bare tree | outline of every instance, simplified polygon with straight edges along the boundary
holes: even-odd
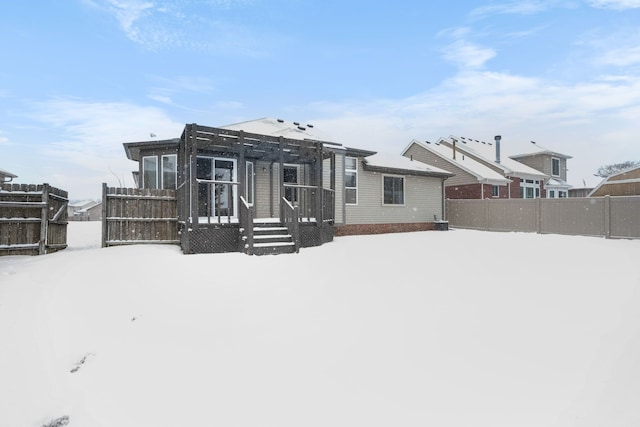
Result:
[[[600,166],[597,171],[594,175],[596,176],[605,178],[611,175],[633,167],[640,165],[640,162],[636,161],[625,161],[625,162],[608,165]]]

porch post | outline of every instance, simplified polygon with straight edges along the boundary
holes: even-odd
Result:
[[[322,143],[316,141],[316,155],[315,166],[316,184],[317,188],[316,193],[316,218],[317,226],[321,227],[323,223],[323,211],[324,209],[323,200],[323,150]]]
[[[199,204],[198,195],[199,195],[197,179],[197,132],[196,125],[193,124],[189,126],[189,131],[185,133],[187,147],[187,151],[189,158],[189,173],[188,171],[190,188],[189,203],[190,207],[189,212],[189,217],[193,228],[197,228],[199,221]]]
[[[246,198],[246,165],[245,156],[244,135],[244,131],[240,131],[238,136],[239,152],[238,178],[237,181],[239,183],[237,193],[238,198],[242,196]]]
[[[283,206],[281,201],[285,194],[284,181],[284,160],[283,141],[283,137],[279,135],[278,139],[279,145],[279,194],[277,206]],[[284,215],[281,208],[280,211],[280,221],[284,224]]]

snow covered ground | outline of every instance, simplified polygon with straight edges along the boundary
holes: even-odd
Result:
[[[72,427],[209,426],[439,426],[587,426],[638,427],[640,421],[640,241],[512,233],[492,233],[461,230],[336,238],[334,242],[293,255],[250,257],[242,254],[184,255],[174,246],[143,246],[100,248],[100,223],[70,223],[68,250],[43,257],[0,257],[0,427],[38,427],[64,415]]]

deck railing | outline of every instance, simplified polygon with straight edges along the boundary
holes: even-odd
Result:
[[[253,213],[251,207],[247,202],[244,197],[240,196],[240,202],[239,215],[240,231],[242,234],[241,246],[242,245],[241,250],[249,255],[253,254],[253,245],[254,241],[253,236]]]
[[[238,182],[229,181],[213,180],[197,179],[198,184],[204,186],[205,190],[204,200],[202,200],[202,191],[198,191],[198,217],[206,217],[206,222],[210,224],[214,218],[213,222],[222,223],[224,221],[228,223],[232,223],[232,218],[236,218],[234,202],[234,192],[239,184]]]
[[[287,228],[288,232],[292,237],[296,254],[299,250],[300,245],[299,228],[299,207],[293,205],[284,197],[282,196],[280,205],[281,217],[281,221],[283,225]]]

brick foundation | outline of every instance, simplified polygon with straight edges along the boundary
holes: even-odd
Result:
[[[360,235],[367,234],[378,234],[403,232],[426,231],[435,229],[435,224],[431,222],[427,223],[399,223],[377,224],[354,224],[334,227],[334,236]]]

